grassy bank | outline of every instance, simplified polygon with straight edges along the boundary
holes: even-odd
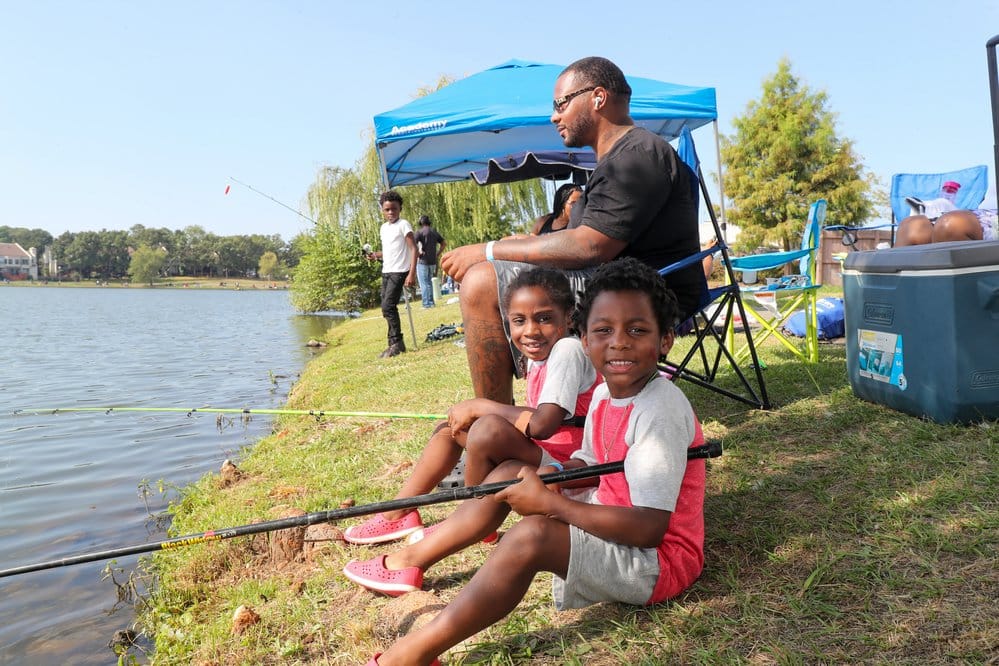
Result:
[[[551,608],[548,576],[540,576],[515,614],[445,655],[446,663],[645,664],[682,663],[994,663],[999,650],[997,547],[999,543],[997,431],[994,423],[963,427],[936,425],[855,399],[847,384],[843,345],[827,344],[818,367],[807,368],[773,345],[763,347],[768,388],[777,407],[769,412],[753,411],[683,383],[710,436],[724,440],[725,456],[708,462],[706,569],[701,579],[676,601],[645,610],[610,604],[561,614]],[[316,543],[304,560],[280,564],[267,555],[277,542],[258,535],[157,554],[154,561],[162,581],[143,617],[156,638],[157,664],[360,664],[391,641],[391,630],[452,597],[487,556],[491,546],[476,546],[429,571],[424,587],[431,594],[388,600],[350,585],[339,573],[346,560],[387,550],[349,546],[337,540]],[[173,534],[184,534],[283,516],[291,509],[314,511],[338,507],[349,498],[361,504],[393,497],[407,470],[398,464],[415,460],[433,426],[433,421],[285,418],[239,463],[242,479],[226,487],[215,474],[192,486],[175,508]],[[328,351],[310,363],[289,398],[289,408],[437,413],[470,394],[464,351],[447,339],[389,360],[374,359],[384,346],[384,321],[373,311],[331,330]],[[413,312],[420,338],[439,324],[461,321],[457,304]],[[233,611],[242,605],[252,607],[261,620],[238,633],[232,630]],[[446,513],[447,506],[424,511],[431,520]]]

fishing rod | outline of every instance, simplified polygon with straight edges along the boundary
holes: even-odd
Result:
[[[302,415],[313,416],[317,418],[331,417],[383,418],[445,420],[447,415],[439,414],[393,413],[383,412],[345,411],[290,409],[221,408],[147,407],[44,407],[18,409],[13,411],[14,415],[31,413],[38,414],[54,414],[62,412],[104,412],[108,414],[115,412],[181,412],[191,416],[196,413],[278,415]]]
[[[403,285],[403,292],[405,299],[405,305],[413,339],[413,348],[418,350],[418,343],[413,320],[410,301],[409,287]]]
[[[452,488],[438,492],[356,506],[316,512],[303,515],[186,535],[154,542],[72,556],[54,560],[0,570],[0,578],[89,562],[176,548],[254,534],[310,525],[401,509],[406,509],[488,496],[516,483],[519,478],[473,486]],[[546,484],[560,483],[624,471],[624,461],[619,461],[541,475],[540,480]],[[687,459],[713,458],[722,455],[722,443],[709,442],[687,450]]]
[[[306,220],[314,224],[318,224],[315,220],[305,215],[298,210],[257,189],[230,176],[229,179],[238,184],[264,197],[293,212]]]

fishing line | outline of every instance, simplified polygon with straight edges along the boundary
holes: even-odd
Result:
[[[186,535],[154,542],[77,555],[44,562],[0,570],[0,578],[26,573],[142,553],[165,550],[236,537],[297,527],[408,508],[413,508],[492,495],[509,486],[518,483],[520,478],[474,486],[453,488],[434,493],[312,513],[303,515]],[[624,471],[624,461],[618,461],[543,475],[539,478],[546,484],[560,483]],[[722,455],[722,443],[709,442],[687,450],[687,459],[712,458]]]
[[[229,179],[238,184],[260,195],[265,197],[300,216],[301,217],[315,225],[319,225],[316,221],[302,213],[298,210],[257,189],[230,176]]]

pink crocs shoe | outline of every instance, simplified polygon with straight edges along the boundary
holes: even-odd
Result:
[[[413,545],[427,537],[437,530],[444,522],[440,522],[429,526],[425,526],[411,533],[406,540],[407,545]],[[483,538],[481,542],[484,544],[490,544],[498,541],[498,533],[494,531]]]
[[[362,545],[382,543],[401,539],[422,528],[423,525],[418,511],[411,511],[398,520],[386,520],[380,513],[362,524],[349,527],[344,533],[344,540],[350,543]]]
[[[410,567],[399,570],[388,570],[385,566],[386,555],[381,555],[367,561],[353,560],[347,563],[343,570],[344,575],[352,581],[370,590],[380,592],[390,596],[399,596],[403,594],[421,589],[423,578],[423,571],[417,567]]]

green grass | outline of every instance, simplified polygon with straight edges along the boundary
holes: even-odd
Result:
[[[999,545],[997,425],[940,426],[855,399],[848,385],[842,344],[823,344],[819,365],[805,366],[771,342],[762,348],[768,390],[776,407],[768,412],[752,410],[688,384],[682,384],[710,435],[725,442],[725,456],[709,461],[704,576],[674,602],[643,609],[611,604],[558,614],[551,606],[548,576],[540,576],[517,612],[444,656],[451,664],[632,664],[995,663],[999,648],[997,549]],[[387,550],[326,542],[305,562],[276,567],[259,554],[267,539],[258,535],[156,554],[153,564],[161,579],[141,618],[156,640],[156,664],[359,664],[390,643],[384,616],[392,602],[352,586],[338,573],[346,560]],[[288,506],[311,512],[336,507],[348,497],[362,504],[393,497],[407,470],[391,471],[398,462],[415,460],[433,426],[432,421],[285,418],[238,463],[245,479],[225,489],[212,474],[188,490],[174,509],[172,534],[184,534],[278,517]],[[451,403],[470,396],[465,353],[450,340],[419,345],[419,349],[389,360],[374,359],[384,346],[384,322],[375,311],[330,330],[328,350],[309,365],[289,398],[289,408],[444,413]],[[446,603],[488,555],[489,546],[475,546],[430,570],[425,587]],[[412,312],[421,337],[438,324],[461,321],[457,304]],[[262,621],[238,636],[230,632],[231,615],[240,604],[254,607]],[[430,519],[447,513],[443,505],[425,510]]]

